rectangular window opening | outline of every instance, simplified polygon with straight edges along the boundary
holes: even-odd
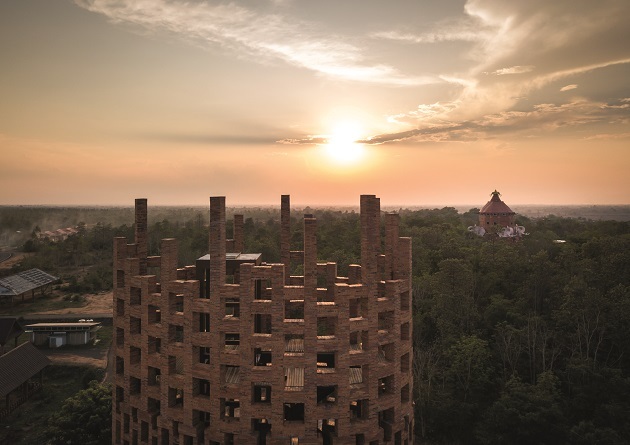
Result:
[[[131,316],[129,317],[130,321],[130,333],[133,334],[141,334],[141,319],[136,317]]]
[[[193,394],[199,396],[206,397],[210,397],[210,383],[208,379],[193,378]]]
[[[130,305],[140,305],[141,303],[141,289],[137,287],[130,287]]]
[[[285,421],[291,421],[304,422],[305,418],[304,413],[305,415],[304,403],[284,403],[284,412],[283,417]]]
[[[224,339],[224,346],[226,350],[238,350],[240,345],[240,334],[236,333],[226,333]]]
[[[337,317],[317,317],[317,337],[334,337],[336,334],[337,321]]]
[[[304,320],[304,300],[285,300],[285,311],[284,318],[287,320]]]
[[[210,313],[197,313],[198,319],[198,332],[210,332]]]
[[[204,364],[210,364],[210,348],[205,346],[201,346],[199,347],[198,348],[198,362]]]
[[[253,403],[271,403],[271,393],[272,389],[271,385],[263,384],[253,384]]]
[[[354,400],[350,402],[350,408],[351,420],[362,419],[367,419],[369,412],[369,399],[357,399],[359,400]]]
[[[271,334],[272,330],[271,323],[271,314],[254,314],[254,333],[259,334]]]
[[[239,399],[231,399],[221,398],[221,418],[228,419],[230,418],[235,419],[240,419],[240,403]]]
[[[153,367],[149,366],[148,369],[148,379],[147,384],[150,386],[158,386],[160,385],[161,375],[161,370],[158,368]]]
[[[299,355],[304,353],[304,334],[285,334],[285,354],[294,354]]]
[[[254,348],[254,366],[272,366],[272,354],[271,350],[264,350],[260,348]]]
[[[337,384],[332,386],[317,386],[317,404],[331,404],[336,403],[337,399]]]
[[[148,305],[148,319],[149,323],[154,324],[161,323],[161,311],[159,307],[154,305]]]
[[[317,372],[320,373],[330,372],[334,371],[335,367],[335,352],[318,352],[317,355]]]
[[[267,279],[254,279],[254,300],[271,300],[271,280]]]
[[[240,300],[237,298],[227,298],[225,301],[225,318],[240,318]]]

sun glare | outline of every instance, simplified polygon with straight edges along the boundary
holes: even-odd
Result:
[[[336,125],[332,133],[328,138],[325,147],[326,154],[329,158],[337,163],[346,165],[350,164],[354,164],[360,161],[364,153],[364,149],[362,144],[355,142],[362,137],[362,129],[356,122],[343,122]]]

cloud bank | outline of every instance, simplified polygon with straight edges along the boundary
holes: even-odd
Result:
[[[388,121],[408,128],[401,131],[367,138],[364,143],[379,144],[404,141],[458,141],[483,139],[527,131],[538,134],[569,126],[628,122],[628,110],[608,104],[609,96],[585,99],[566,103],[567,96],[549,95],[550,104],[527,101],[551,84],[566,79],[579,80],[581,75],[630,63],[630,47],[624,43],[630,41],[630,29],[625,20],[630,14],[630,3],[623,0],[605,0],[596,4],[585,0],[506,2],[499,0],[468,0],[464,7],[466,17],[446,31],[432,30],[403,34],[393,31],[375,32],[374,37],[422,45],[437,45],[441,42],[458,40],[473,42],[474,46],[468,54],[471,59],[468,70],[457,73],[443,73],[440,78],[456,80],[462,87],[454,97],[432,104],[420,104],[417,109],[390,115]],[[555,93],[575,90],[578,82],[554,88]],[[629,94],[626,83],[618,86]],[[480,30],[476,35],[470,32],[475,26]],[[611,82],[602,71],[603,82]]]

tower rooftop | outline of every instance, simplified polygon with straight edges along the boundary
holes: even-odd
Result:
[[[496,189],[492,194],[491,200],[487,202],[479,212],[481,214],[515,214],[500,198],[500,194]]]

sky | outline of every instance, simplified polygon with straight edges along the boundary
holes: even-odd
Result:
[[[0,6],[0,205],[131,205],[136,197],[146,197],[152,205],[206,205],[210,196],[226,196],[227,205],[278,205],[282,194],[291,194],[293,203],[308,205],[357,205],[361,194],[377,194],[383,206],[484,204],[496,188],[507,204],[630,204],[630,3],[626,0],[466,0],[333,0],[243,0],[239,2],[187,0],[2,0]]]

